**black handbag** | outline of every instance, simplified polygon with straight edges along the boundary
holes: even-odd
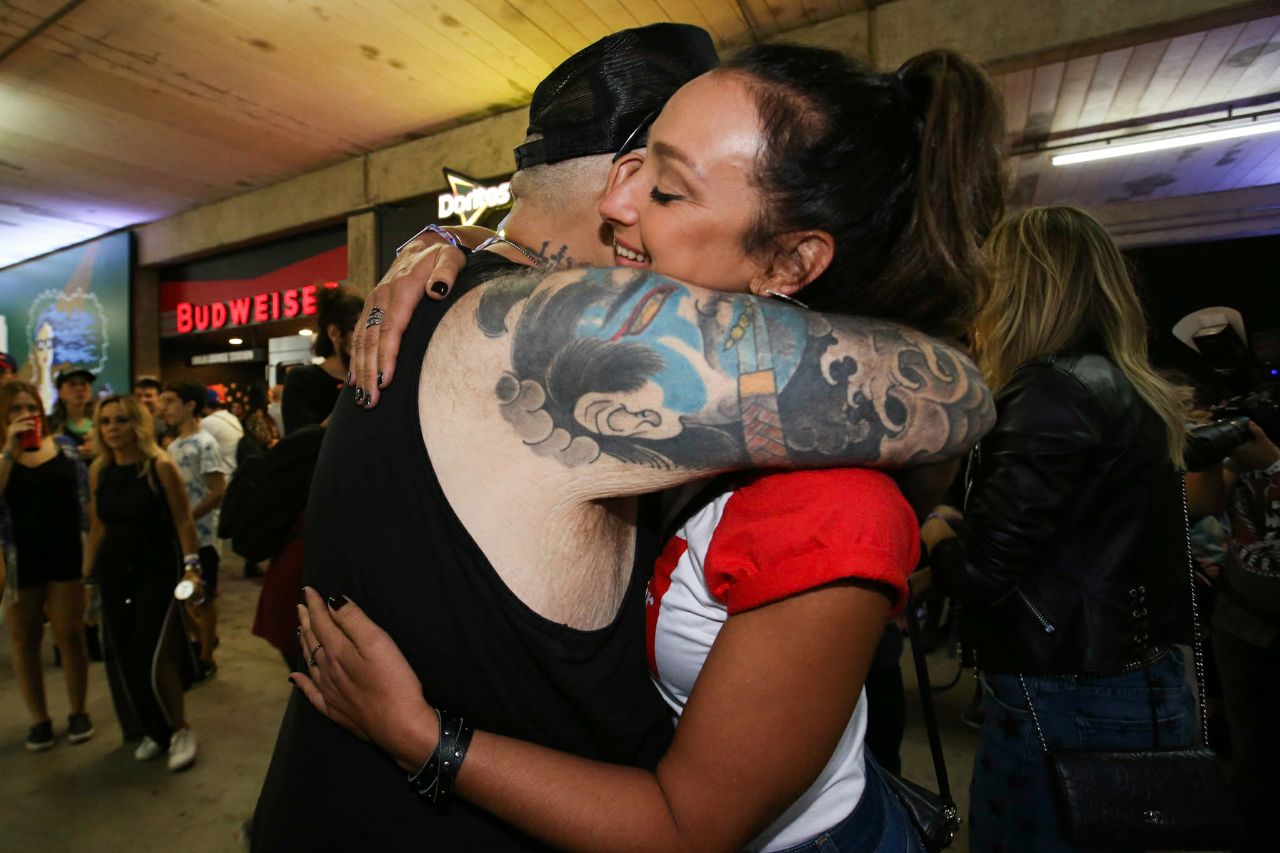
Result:
[[[1206,748],[1160,749],[1154,690],[1150,694],[1154,741],[1152,750],[1049,749],[1024,678],[1018,676],[1036,731],[1049,764],[1059,822],[1067,839],[1079,847],[1125,847],[1146,849],[1217,850],[1232,848],[1243,838],[1243,825],[1224,773],[1214,753]],[[1207,721],[1204,712],[1204,659],[1189,536],[1187,550],[1190,585],[1194,664],[1198,695],[1197,709],[1203,742],[1208,743]],[[1184,521],[1188,521],[1183,484]]]
[[[920,629],[914,604],[909,601],[906,611],[908,629],[925,724],[940,793],[935,793],[918,784],[880,768],[881,776],[903,807],[929,853],[937,853],[950,845],[960,824],[959,813],[950,789],[933,702],[927,665],[924,655]]]

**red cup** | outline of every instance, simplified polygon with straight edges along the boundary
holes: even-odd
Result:
[[[26,431],[20,434],[20,445],[22,450],[26,452],[33,452],[39,450],[42,438],[41,431],[41,419],[37,416],[34,420],[32,429]]]

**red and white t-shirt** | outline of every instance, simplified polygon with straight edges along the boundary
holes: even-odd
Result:
[[[906,602],[906,580],[919,558],[919,533],[916,517],[892,480],[883,473],[860,468],[764,474],[714,499],[690,519],[669,542],[657,562],[646,600],[649,664],[659,691],[677,715],[681,713],[716,637],[728,617],[840,579],[858,578],[882,583],[896,592],[895,612]],[[753,850],[778,850],[803,843],[842,821],[859,801],[865,782],[863,751],[866,718],[865,695],[860,699],[831,759],[810,788],[747,848]]]

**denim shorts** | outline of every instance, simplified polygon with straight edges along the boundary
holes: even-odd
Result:
[[[902,805],[880,776],[883,772],[868,753],[864,752],[866,764],[866,784],[860,799],[849,815],[839,823],[807,842],[775,853],[924,853],[924,848]]]
[[[1045,753],[1034,727],[1017,675],[982,674],[985,716],[970,789],[970,848],[977,853],[1012,851],[1067,851],[1076,849],[1062,834],[1055,809],[1053,786]],[[1193,742],[1196,722],[1194,698],[1186,680],[1182,654],[1173,649],[1149,667],[1118,675],[1026,677],[1027,688],[1049,747],[1096,749],[1152,749],[1157,743],[1152,727],[1151,696],[1155,697],[1158,746],[1163,749],[1189,746]]]

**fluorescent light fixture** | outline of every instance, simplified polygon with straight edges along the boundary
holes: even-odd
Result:
[[[1051,161],[1054,166],[1062,166],[1189,146],[1202,145],[1214,142],[1271,133],[1280,131],[1280,121],[1270,121],[1251,124],[1176,137],[1135,143],[1114,145],[1092,150],[1054,156]]]
[[[309,337],[314,334],[313,330],[308,328],[303,329],[299,330],[298,334],[305,337]]]
[[[238,337],[234,337],[229,339],[228,343],[234,346],[243,345],[243,339]]]

